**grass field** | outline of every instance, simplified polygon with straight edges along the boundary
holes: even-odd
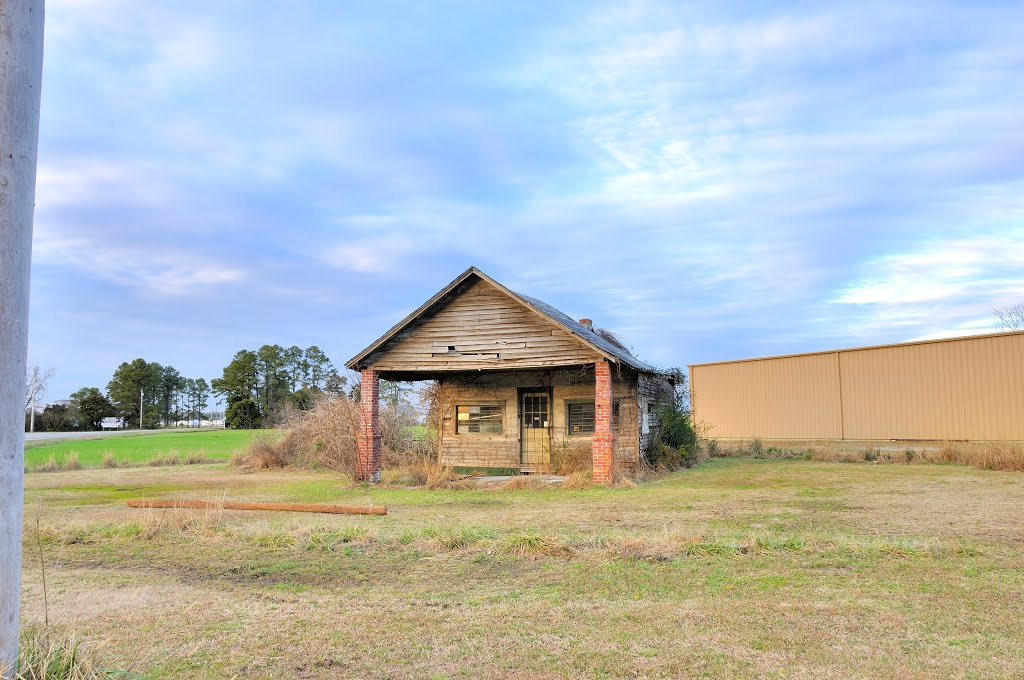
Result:
[[[49,588],[50,620],[98,644],[107,667],[132,671],[131,677],[258,678],[564,678],[585,677],[1024,678],[1024,474],[982,471],[958,466],[842,464],[787,460],[723,459],[631,488],[439,491],[351,487],[331,474],[289,471],[242,474],[221,466],[93,470],[27,476],[23,619],[30,626],[43,619],[43,600],[34,521],[38,508]],[[389,516],[353,517],[306,514],[130,510],[123,501],[142,496],[387,504]]]
[[[85,467],[99,467],[106,451],[112,453],[119,463],[125,461],[131,464],[144,463],[156,455],[176,451],[183,455],[201,450],[210,461],[228,460],[236,449],[244,449],[256,435],[277,432],[272,430],[193,430],[183,429],[149,434],[112,436],[108,438],[68,440],[34,446],[25,450],[25,466],[30,469],[35,465],[45,463],[53,456],[59,462],[64,461],[70,452],[78,452],[81,465]]]

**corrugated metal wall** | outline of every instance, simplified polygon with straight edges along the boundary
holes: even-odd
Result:
[[[877,439],[1024,440],[1024,331],[981,336],[690,366],[693,411],[697,422],[709,428],[709,436],[725,438],[810,439]]]

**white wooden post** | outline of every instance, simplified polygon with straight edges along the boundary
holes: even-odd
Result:
[[[10,673],[17,659],[23,510],[24,438],[24,405],[27,353],[27,336],[32,230],[34,206],[43,44],[44,0],[0,0],[0,669],[9,669],[0,673]]]

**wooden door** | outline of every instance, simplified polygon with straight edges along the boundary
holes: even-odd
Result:
[[[523,467],[538,471],[546,470],[549,464],[550,456],[550,434],[551,422],[549,393],[540,391],[522,392],[520,402],[521,450],[521,463]]]

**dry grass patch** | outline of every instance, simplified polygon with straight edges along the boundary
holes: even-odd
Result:
[[[28,509],[43,501],[43,546],[59,567],[49,573],[51,620],[108,642],[103,655],[122,667],[142,648],[149,677],[368,677],[687,677],[960,677],[966,668],[982,677],[1024,677],[1024,645],[1017,623],[1024,618],[1024,475],[948,465],[838,465],[807,461],[733,459],[639,482],[637,489],[602,487],[575,493],[530,493],[488,489],[454,493],[339,483],[339,474],[291,469],[247,475],[212,467],[101,469],[33,476],[27,480]],[[125,510],[123,498],[180,495],[184,483],[192,496],[222,488],[231,500],[267,499],[387,504],[394,511],[383,519],[229,512],[204,528],[201,511],[182,511],[145,536],[161,512]],[[43,619],[39,566],[25,561],[23,610],[27,626]]]
[[[57,459],[55,454],[51,453],[47,461],[38,463],[30,469],[34,472],[55,472],[60,470],[60,464]]]
[[[952,463],[971,466],[988,470],[1013,471],[1024,471],[1024,442],[958,442],[945,444],[937,451],[929,451],[924,454],[925,459],[934,462]]]
[[[19,645],[18,667],[11,677],[15,680],[96,680],[112,677],[109,673],[99,668],[97,660],[95,647],[85,644],[75,637],[44,630],[32,630],[22,636]],[[8,678],[8,674],[0,670],[0,677]]]
[[[517,532],[502,537],[497,544],[497,552],[506,555],[535,558],[542,557],[561,557],[565,558],[572,557],[575,551],[568,545],[554,538],[533,532]]]
[[[167,452],[156,452],[153,456],[146,464],[151,467],[174,466],[180,464],[181,462],[179,451],[175,450],[171,450]]]
[[[757,438],[747,441],[735,441],[716,445],[716,457],[740,457],[812,460],[821,462],[909,464],[918,463],[953,463],[987,470],[1010,471],[1024,471],[1024,442],[947,442],[937,446],[926,442],[909,442],[902,448],[887,443],[822,441],[801,443],[778,443],[766,444]]]
[[[499,489],[510,490],[550,490],[558,485],[532,475],[519,475],[504,481],[497,485]]]
[[[428,458],[422,458],[400,467],[401,472],[405,474],[407,479],[415,486],[421,486],[431,490],[452,490],[473,488],[474,484],[468,475],[460,474],[454,471],[452,467]]]
[[[550,469],[553,474],[567,476],[577,474],[592,474],[592,446],[589,442],[564,436],[551,447],[550,456]]]
[[[201,509],[179,508],[156,510],[148,510],[138,522],[141,529],[141,535],[148,539],[152,539],[164,535],[196,534],[209,536],[222,527],[224,522],[224,512],[223,507],[215,506]]]
[[[200,449],[188,452],[182,462],[187,465],[206,464],[208,460],[204,449]]]

